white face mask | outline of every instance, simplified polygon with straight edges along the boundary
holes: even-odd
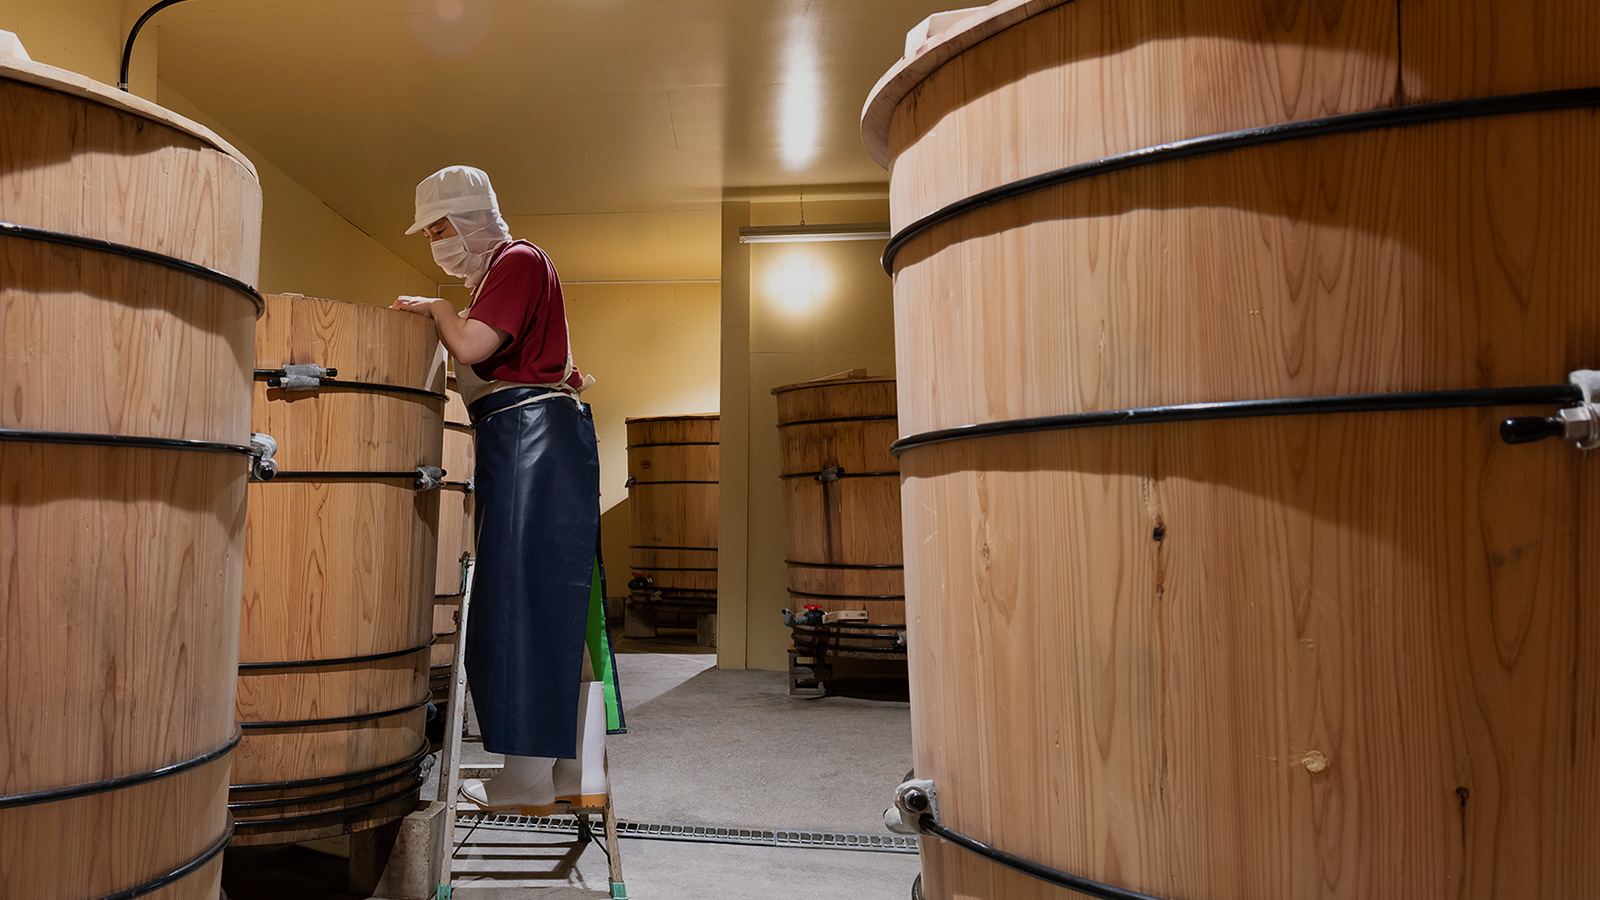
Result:
[[[459,235],[452,237],[438,240],[431,243],[430,247],[434,260],[447,274],[463,278],[471,275],[476,267],[475,255],[468,250],[464,236]]]

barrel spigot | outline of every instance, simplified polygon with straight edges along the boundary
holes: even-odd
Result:
[[[1578,449],[1589,450],[1600,447],[1600,408],[1596,404],[1596,395],[1600,393],[1600,370],[1577,370],[1569,374],[1569,382],[1581,389],[1582,397],[1578,405],[1564,408],[1549,416],[1524,416],[1505,419],[1500,426],[1500,434],[1503,441],[1509,444],[1530,443],[1553,437],[1572,441]]]

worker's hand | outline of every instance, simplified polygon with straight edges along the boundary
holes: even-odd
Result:
[[[391,305],[392,309],[402,310],[432,317],[434,304],[445,303],[441,298],[430,298],[402,295]]]

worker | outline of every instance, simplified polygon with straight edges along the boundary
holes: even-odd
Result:
[[[593,721],[587,701],[580,706],[580,675],[599,531],[599,466],[593,413],[578,396],[594,381],[573,363],[561,283],[551,259],[535,244],[511,238],[486,172],[455,165],[433,173],[416,186],[415,221],[406,234],[426,233],[436,264],[471,290],[471,305],[460,314],[444,299],[401,296],[392,307],[431,317],[451,357],[476,435],[476,562],[465,652],[468,681],[487,751],[505,755],[504,770],[490,781],[467,780],[461,796],[484,809],[519,808],[525,815],[549,815],[557,799],[579,802],[578,794],[602,794],[604,726],[583,728],[590,764],[601,772],[582,772],[578,732],[585,721]]]

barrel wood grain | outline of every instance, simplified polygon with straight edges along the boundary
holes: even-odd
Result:
[[[627,419],[629,473],[630,557],[632,572],[649,577],[666,600],[714,599],[717,588],[717,573],[720,417],[716,413],[665,417],[636,417]]]
[[[867,109],[880,117],[892,110],[885,128],[869,127],[869,145],[881,134],[886,160],[892,160],[891,219],[902,224],[941,206],[999,184],[1059,168],[1170,141],[1251,127],[1393,106],[1398,78],[1396,4],[1387,0],[1297,0],[1276,4],[1270,17],[1248,3],[1173,4],[1157,0],[1076,0],[1060,4],[969,48],[912,86],[875,93]]]
[[[1600,138],[1600,123],[1583,110],[1451,122],[1306,140],[1128,171],[1032,194],[934,229],[908,245],[897,262],[897,357],[934,355],[949,363],[939,389],[901,392],[902,434],[1002,419],[1188,402],[1561,383],[1571,369],[1591,366],[1600,314],[1581,289],[1600,268],[1589,248],[1597,231],[1588,214],[1600,200],[1600,186],[1588,177],[1587,147]],[[1019,261],[1048,258],[1049,278],[1017,279]],[[1259,255],[1235,252],[1245,244],[1262,247]]]
[[[854,370],[836,376],[772,389],[777,402],[791,606],[798,609],[813,605],[827,611],[865,609],[874,624],[904,623],[900,510],[899,463],[888,451],[897,433],[896,381],[892,378],[869,376],[865,370]],[[843,471],[844,477],[828,481],[825,472]]]
[[[86,78],[41,64],[8,60],[0,63],[0,121],[28,124],[6,130],[4,170],[0,170],[0,220],[114,242],[175,257],[223,272],[252,285],[259,276],[262,194],[253,168],[244,157],[198,125],[145,102],[131,103],[114,91],[89,95],[74,88]],[[149,114],[159,110],[161,122]]]
[[[288,783],[278,788],[237,787],[229,797],[239,824],[235,845],[293,842],[372,827],[407,813],[417,800],[410,760],[426,746],[423,703],[428,699],[442,494],[451,493],[457,533],[462,529],[459,489],[417,492],[410,475],[384,478],[317,477],[276,480],[252,485],[247,535],[241,661],[251,663],[325,662],[311,666],[247,667],[240,672],[236,711],[246,730],[233,771],[235,785]],[[384,386],[442,391],[446,383],[440,346],[430,321],[394,311],[289,295],[273,295],[257,337],[256,369],[311,363],[338,369],[337,380],[368,382],[379,388],[338,386],[292,393],[257,382],[252,426],[279,440],[278,462],[284,472],[408,472],[443,461],[445,400],[392,391]],[[394,766],[381,777],[359,773]],[[309,779],[327,779],[319,785],[295,785]],[[376,661],[361,657],[401,654]]]
[[[25,435],[0,444],[0,680],[0,896],[66,900],[120,895],[207,856],[227,834],[226,784],[235,729],[230,706],[236,664],[247,464],[243,455],[172,448],[51,444]],[[0,428],[243,444],[248,441],[248,368],[256,308],[248,294],[164,265],[10,234],[0,242]],[[0,59],[0,221],[153,251],[252,282],[258,270],[261,191],[249,162],[205,129],[156,106],[52,66]],[[220,856],[145,896],[159,900],[212,900],[219,890]],[[75,789],[75,797],[20,800],[38,792]],[[136,779],[170,767],[175,770],[157,781]]]
[[[1503,416],[1551,410],[1490,409],[1240,420],[1047,432],[913,447],[901,455],[916,773],[939,783],[941,818],[952,827],[1026,858],[1165,898],[1274,897],[1286,900],[1527,900],[1587,897],[1598,874],[1597,624],[1581,610],[1597,582],[1591,458],[1559,444],[1505,447],[1494,430]],[[1586,109],[1515,115],[1305,139],[1119,172],[993,204],[917,237],[895,259],[901,434],[1018,418],[1194,402],[1553,384],[1597,361],[1600,313],[1583,295],[1595,276],[1600,185],[1586,161],[1600,125]],[[1174,137],[1175,108],[1196,134],[1406,103],[1595,84],[1596,11],[1578,2],[1323,4],[1324,25],[1388,21],[1392,36],[1370,44],[1325,41],[1290,27],[1310,4],[1185,6],[1171,40],[1128,40],[1109,16],[1143,7],[1079,0],[987,33],[896,89],[884,127],[896,226],[986,186]],[[1062,898],[1059,891],[934,840],[922,847],[927,897]],[[1190,25],[1212,16],[1263,19],[1240,32],[1232,63],[1200,65],[1160,90],[1166,67],[1221,33]],[[1261,101],[1275,81],[1320,109]],[[1071,32],[1069,18],[1105,25]]]

